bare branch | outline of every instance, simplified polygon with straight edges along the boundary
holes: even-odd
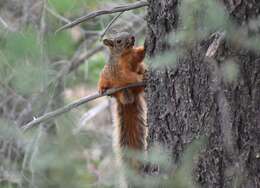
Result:
[[[70,23],[71,21],[68,19],[64,17],[59,14],[54,10],[47,6],[44,8],[51,14],[55,17],[62,21],[66,23]]]
[[[69,67],[68,72],[69,73],[76,69],[83,63],[84,63],[85,60],[91,57],[97,53],[103,50],[104,48],[104,46],[98,46],[92,50],[88,52],[85,52],[81,54],[71,61],[71,63]]]
[[[84,52],[83,53],[78,55],[78,52],[75,53],[73,57],[69,62],[69,64],[64,66],[59,72],[55,78],[49,82],[43,90],[43,91],[47,89],[52,83],[56,82],[60,82],[64,77],[65,76],[75,70],[82,64],[86,61],[85,60],[90,58],[97,53],[103,50],[104,48],[104,47],[100,45],[90,51]]]
[[[109,29],[112,25],[124,12],[125,11],[121,12],[111,20],[111,21],[106,27],[104,30],[100,35],[100,39],[102,40],[104,36]]]
[[[71,21],[71,20],[68,19],[59,14],[54,10],[47,6],[45,8],[48,12],[49,13],[55,17],[56,18],[67,24],[72,22]],[[79,26],[80,31],[86,36],[90,36],[88,35],[94,36],[98,36],[99,34],[99,32],[91,31],[87,31],[80,27]]]
[[[8,29],[9,27],[7,23],[6,23],[2,17],[0,17],[0,21],[4,27]]]
[[[130,88],[139,87],[144,87],[145,85],[145,83],[144,82],[140,82],[138,83],[130,84],[126,86],[118,88],[113,88],[108,90],[104,93],[102,94],[96,93],[92,95],[85,97],[82,98],[74,102],[69,104],[62,108],[60,108],[52,112],[47,113],[44,115],[40,117],[35,119],[22,127],[23,131],[26,131],[32,127],[43,122],[50,120],[63,114],[86,103],[96,99],[104,96],[108,96],[122,90]]]
[[[120,12],[122,12],[139,8],[146,6],[147,6],[150,4],[146,1],[140,1],[130,4],[123,5],[112,8],[113,9],[100,10],[93,12],[90,13],[77,19],[74,21],[63,26],[56,31],[57,32],[61,31],[65,29],[70,28],[81,23],[89,20],[96,17],[101,15],[105,15]]]
[[[86,124],[87,122],[91,120],[98,114],[106,109],[110,105],[109,100],[107,100],[94,107],[85,113],[84,114],[81,118],[80,118],[78,127],[73,130],[74,134],[75,134],[79,133]]]

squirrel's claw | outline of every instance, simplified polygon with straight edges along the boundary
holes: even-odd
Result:
[[[99,94],[101,94],[101,95],[105,93],[108,89],[107,87],[100,87],[99,90]]]

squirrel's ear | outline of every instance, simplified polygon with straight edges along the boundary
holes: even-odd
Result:
[[[135,36],[131,35],[130,38],[131,44],[134,45],[135,43]]]
[[[103,44],[109,47],[113,47],[114,45],[112,40],[108,39],[104,39],[103,42]]]

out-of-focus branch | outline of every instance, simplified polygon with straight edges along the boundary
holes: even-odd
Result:
[[[13,32],[14,30],[14,29],[10,27],[4,19],[0,16],[0,22],[4,27],[5,28],[8,30]]]
[[[59,14],[54,10],[51,8],[47,6],[45,8],[48,12],[49,13],[56,18],[67,24],[72,22],[71,21],[71,20],[68,19]],[[88,31],[80,27],[79,26],[80,31],[86,36],[99,36],[99,32],[95,31]]]
[[[104,46],[100,46],[102,45],[98,46],[90,51],[84,52],[78,56],[73,59],[72,60],[70,66],[69,64],[68,73],[69,73],[73,71],[79,67],[79,66],[85,62],[85,60],[91,57],[97,53],[103,50],[104,48]]]
[[[77,69],[80,65],[84,63],[85,61],[86,60],[90,58],[97,53],[103,50],[104,48],[104,47],[100,45],[93,49],[89,51],[84,52],[79,54],[78,50],[74,55],[72,59],[68,62],[68,65],[66,65],[62,68],[54,79],[50,81],[47,85],[43,90],[44,90],[49,87],[52,83],[57,82],[61,82],[64,77],[65,76],[70,73]]]
[[[104,36],[109,29],[112,25],[124,12],[125,11],[121,12],[111,20],[111,21],[106,27],[104,30],[100,35],[100,39],[102,40]]]
[[[107,100],[103,102],[94,107],[85,113],[84,114],[84,115],[80,118],[78,127],[73,130],[74,134],[75,134],[79,133],[86,124],[89,121],[93,119],[94,119],[95,116],[104,110],[110,105],[109,100]]]
[[[32,121],[22,127],[23,131],[26,131],[32,127],[46,121],[50,120],[63,114],[86,103],[96,99],[104,96],[108,96],[113,94],[119,91],[130,88],[140,87],[144,87],[145,85],[145,83],[144,82],[140,82],[138,83],[130,84],[126,86],[118,88],[113,88],[108,90],[104,93],[103,94],[97,93],[94,94],[80,99],[74,102],[69,104],[64,107],[48,113],[38,118],[36,118]]]
[[[44,8],[52,15],[65,23],[69,23],[72,22],[68,19],[64,17],[59,14],[54,10],[47,6]]]
[[[9,27],[7,23],[6,23],[2,17],[0,17],[0,21],[3,26],[8,29],[9,29]]]
[[[81,23],[89,20],[98,16],[110,14],[127,11],[139,8],[146,6],[147,6],[150,4],[146,1],[137,1],[139,2],[135,2],[135,3],[118,6],[111,9],[100,10],[93,12],[90,13],[77,19],[74,21],[63,26],[56,31],[57,32],[61,31],[65,29],[70,28],[77,25]]]

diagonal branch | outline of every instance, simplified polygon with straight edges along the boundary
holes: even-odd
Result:
[[[60,20],[66,24],[71,23],[71,20],[68,19],[64,17],[59,14],[54,10],[47,6],[45,8],[48,12],[49,13],[55,17],[56,18]],[[84,29],[80,27],[79,26],[80,31],[86,36],[98,36],[99,34],[99,32],[93,31],[89,31]]]
[[[70,23],[71,21],[68,19],[62,16],[49,7],[47,6],[44,8],[52,15],[62,21],[66,23]]]
[[[115,21],[124,13],[124,12],[125,11],[121,12],[111,20],[111,21],[106,27],[102,33],[100,35],[100,39],[102,40],[106,33],[110,28]]]
[[[78,52],[75,53],[73,57],[69,62],[69,64],[64,66],[59,72],[55,78],[49,82],[45,88],[43,90],[47,89],[52,83],[56,82],[60,82],[64,77],[65,76],[77,69],[80,65],[82,65],[85,61],[86,60],[90,58],[97,53],[102,51],[104,48],[104,47],[100,45],[90,51],[81,53],[82,54],[78,54]]]
[[[74,134],[75,134],[79,133],[86,124],[86,123],[92,119],[94,119],[95,116],[110,106],[110,104],[109,100],[105,100],[105,101],[94,107],[85,113],[84,114],[80,119],[79,121],[79,125],[73,130]]]
[[[85,52],[72,59],[70,64],[66,73],[70,73],[71,72],[78,68],[80,65],[84,63],[86,59],[88,59],[97,53],[102,51],[104,48],[105,47],[100,45],[88,52]]]
[[[46,121],[50,120],[63,114],[86,103],[96,99],[104,96],[108,96],[122,90],[130,88],[139,87],[144,87],[146,83],[142,82],[138,82],[140,83],[136,83],[130,84],[126,86],[118,88],[113,88],[108,90],[104,93],[102,94],[96,93],[92,95],[85,97],[82,98],[74,102],[69,104],[62,108],[60,108],[52,112],[47,113],[44,115],[38,118],[36,118],[32,121],[28,123],[22,127],[23,131],[26,131],[34,126]]]
[[[89,20],[96,17],[101,15],[105,15],[120,12],[122,12],[139,8],[146,6],[147,6],[150,4],[146,1],[137,1],[139,2],[135,2],[135,3],[118,6],[111,9],[100,10],[93,12],[90,13],[77,19],[74,21],[63,26],[56,31],[57,32],[61,31],[65,29],[70,28],[81,23]]]

